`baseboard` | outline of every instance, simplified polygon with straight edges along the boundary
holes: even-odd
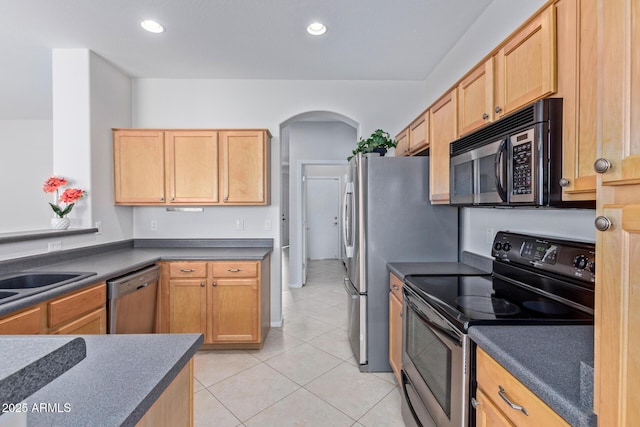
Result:
[[[271,321],[270,326],[274,328],[278,328],[283,326],[284,319],[280,319],[279,321]]]

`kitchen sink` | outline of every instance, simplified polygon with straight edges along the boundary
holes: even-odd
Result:
[[[0,304],[7,303],[22,298],[46,291],[50,289],[71,283],[76,282],[96,274],[91,272],[17,272],[10,274],[0,276]]]
[[[0,289],[23,289],[38,288],[69,281],[76,279],[83,274],[57,273],[30,273],[26,274],[21,274],[11,277],[3,279],[0,279]]]

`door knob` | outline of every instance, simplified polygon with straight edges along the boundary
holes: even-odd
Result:
[[[611,167],[611,162],[608,160],[604,158],[600,158],[595,161],[594,166],[595,173],[602,174],[608,171]]]
[[[610,220],[607,217],[603,216],[598,216],[595,220],[595,226],[597,230],[602,231],[606,231],[610,228],[612,224]]]

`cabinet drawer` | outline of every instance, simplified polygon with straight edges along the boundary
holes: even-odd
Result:
[[[98,334],[106,334],[106,322],[107,314],[106,307],[102,307],[62,326],[56,330],[49,332],[52,334],[56,334],[67,335],[71,334],[75,335]]]
[[[215,262],[211,263],[211,274],[213,278],[236,278],[257,277],[258,275],[259,262],[237,261],[231,261],[227,262]]]
[[[402,290],[403,282],[396,276],[392,273],[390,273],[390,292],[397,297],[399,301],[403,301]]]
[[[556,426],[569,426],[566,422],[547,405],[486,353],[478,347],[477,352],[477,385],[495,405],[501,411],[517,426],[543,426],[547,427]],[[504,390],[504,395],[513,403],[526,409],[528,416],[519,410],[511,408],[499,395],[500,387]]]
[[[175,278],[185,278],[190,277],[205,278],[207,274],[206,262],[171,262],[169,266],[170,273],[170,277]]]
[[[105,282],[96,286],[76,292],[70,295],[60,298],[48,303],[48,324],[49,328],[54,327],[70,320],[85,313],[89,312],[101,306],[105,306],[107,301],[106,286]]]

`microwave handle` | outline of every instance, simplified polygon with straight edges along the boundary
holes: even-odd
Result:
[[[506,189],[503,182],[502,177],[506,175],[506,162],[503,168],[503,157],[506,158],[508,137],[503,139],[498,148],[497,152],[495,156],[495,166],[496,188],[499,195],[504,202],[507,202],[507,196]]]

